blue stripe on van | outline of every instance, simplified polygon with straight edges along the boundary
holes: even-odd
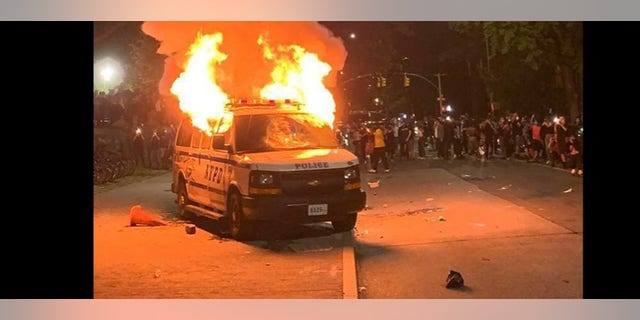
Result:
[[[180,156],[187,156],[199,159],[215,161],[218,162],[225,163],[236,166],[238,165],[238,162],[234,160],[211,156],[208,156],[204,154],[192,153],[185,151],[179,151],[178,154]]]
[[[226,192],[222,190],[217,189],[212,187],[209,187],[205,185],[196,182],[190,181],[188,181],[188,184],[194,187],[206,190],[207,191],[223,195],[226,195]]]

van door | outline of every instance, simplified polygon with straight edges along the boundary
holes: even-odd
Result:
[[[214,158],[214,153],[212,149],[212,136],[207,134],[203,133],[201,141],[201,165],[204,171],[203,177],[203,181],[205,193],[203,193],[202,203],[209,207],[213,207],[211,200],[211,193],[217,192],[214,187],[215,178],[216,172],[215,168],[216,166],[216,162]]]
[[[196,202],[202,204],[207,198],[207,186],[205,176],[205,172],[207,160],[200,148],[200,144],[203,134],[200,130],[194,130],[192,137],[190,150],[189,153],[189,160],[186,165],[186,178],[188,182],[188,186],[187,191],[191,199]]]
[[[226,210],[226,201],[227,181],[225,178],[229,168],[229,160],[230,154],[226,149],[213,147],[211,154],[211,165],[210,188],[209,199],[213,207],[222,211]]]
[[[226,199],[228,188],[228,181],[227,176],[230,169],[231,171],[230,156],[231,156],[227,147],[230,141],[229,130],[232,119],[228,115],[221,118],[216,121],[217,126],[215,127],[214,134],[212,138],[211,162],[212,174],[210,178],[210,185],[209,199],[213,207],[221,211],[226,211]]]

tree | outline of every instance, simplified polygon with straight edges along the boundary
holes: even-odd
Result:
[[[147,36],[143,36],[131,44],[129,53],[133,62],[127,72],[128,76],[126,80],[128,87],[135,91],[157,93],[158,89],[158,85],[164,71],[164,61],[167,56],[157,54],[157,50],[160,45],[158,41],[151,37]]]
[[[118,60],[123,66],[125,73],[125,77],[121,87],[135,91],[157,93],[157,87],[164,70],[164,56],[156,53],[160,43],[155,39],[145,34],[141,29],[142,22],[94,22],[94,58],[99,58],[103,56],[112,56]]]
[[[559,105],[556,109],[562,112],[568,112],[572,119],[579,116],[582,109],[582,22],[469,22],[455,24],[455,29],[478,42],[481,34],[487,50],[487,64],[479,66],[486,85],[496,93],[496,99],[503,105],[517,107],[524,106],[525,109],[539,109],[544,106]],[[536,100],[539,106],[534,107],[531,102]]]

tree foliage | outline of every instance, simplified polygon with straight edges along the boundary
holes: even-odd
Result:
[[[455,29],[475,42],[484,41],[487,52],[487,62],[477,65],[488,88],[495,93],[495,99],[503,109],[535,111],[550,107],[561,113],[569,113],[573,117],[580,115],[582,108],[582,22],[463,22],[454,24]]]
[[[165,56],[156,53],[160,43],[147,35],[138,39],[130,45],[129,53],[132,58],[132,62],[127,80],[129,87],[135,91],[150,92],[157,92],[157,88],[164,71],[164,62]]]
[[[107,56],[112,56],[121,63],[125,72],[125,76],[121,87],[130,90],[149,93],[153,93],[157,92],[157,86],[164,70],[164,56],[157,54],[157,50],[159,46],[158,41],[142,32],[141,27],[142,22],[94,22],[94,58],[99,58]]]

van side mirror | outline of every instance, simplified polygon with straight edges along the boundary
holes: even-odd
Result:
[[[214,149],[225,150],[230,151],[230,147],[229,145],[225,145],[225,138],[223,134],[214,134],[213,137],[213,147]]]

